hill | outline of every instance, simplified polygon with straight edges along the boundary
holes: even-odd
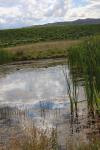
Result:
[[[52,41],[67,40],[71,40],[83,38],[88,36],[92,36],[100,34],[100,24],[75,24],[65,25],[67,24],[60,25],[58,23],[56,24],[47,25],[41,26],[37,26],[24,28],[16,29],[0,30],[0,47],[4,47],[15,46],[21,44],[21,45],[29,43],[34,43],[44,41]],[[77,22],[79,22],[78,20]]]
[[[92,19],[89,18],[85,19],[80,19],[72,21],[64,22],[58,22],[46,24],[49,25],[80,25],[85,24],[83,25],[88,24],[100,24],[100,19]]]

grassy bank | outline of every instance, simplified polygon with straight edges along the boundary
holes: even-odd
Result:
[[[36,51],[38,50],[23,52],[25,51],[17,51],[13,53],[12,51],[2,50],[4,49],[0,50],[0,64],[3,64],[13,62],[25,61],[34,60],[44,59],[59,58],[63,58],[67,57],[67,50],[63,50],[65,49],[61,50],[51,49],[47,51],[48,50],[40,50]]]
[[[63,58],[67,57],[67,49],[68,49],[72,46],[79,44],[82,41],[78,40],[70,40],[66,41],[61,41],[49,42],[45,42],[30,44],[19,46],[7,48],[4,48],[0,50],[0,64],[2,64],[10,62],[20,61],[35,60],[42,59],[59,58]]]
[[[48,26],[40,26],[27,28],[17,29],[4,30],[0,30],[0,47],[6,47],[20,45],[30,43],[34,43],[44,41],[49,41],[66,40],[79,39],[84,37],[91,36],[98,34],[100,34],[100,25],[98,24],[99,25],[93,24],[95,25],[61,25],[63,26],[58,25],[52,26],[54,25]]]

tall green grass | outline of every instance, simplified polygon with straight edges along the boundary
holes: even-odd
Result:
[[[2,64],[10,62],[13,60],[13,54],[3,49],[0,49],[0,64]]]
[[[100,36],[94,36],[96,37],[87,38],[84,42],[77,46],[73,47],[69,49],[68,54],[69,65],[71,70],[71,75],[72,73],[73,80],[78,80],[80,78],[84,78],[85,83],[86,95],[87,93],[88,106],[90,110],[90,112],[94,112],[94,110],[100,111]]]

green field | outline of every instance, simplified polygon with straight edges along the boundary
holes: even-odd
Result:
[[[34,42],[49,41],[66,40],[71,39],[69,40],[84,38],[82,37],[92,36],[98,34],[100,34],[100,26],[99,24],[96,24],[92,25],[66,25],[58,26],[60,25],[52,26],[54,25],[48,26],[40,26],[25,28],[18,29],[0,30],[0,47],[1,47],[15,46],[19,44],[36,43]]]
[[[48,26],[38,26],[26,28],[17,29],[1,30],[0,31],[0,64],[2,64],[10,62],[30,60],[44,59],[53,58],[62,58],[67,57],[67,52],[70,47],[77,45],[81,42],[88,38],[93,36],[100,35],[100,26],[99,24],[95,24],[93,25],[58,25],[52,26],[54,25]]]

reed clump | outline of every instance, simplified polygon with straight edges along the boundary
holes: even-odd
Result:
[[[11,136],[11,138],[8,145],[6,145],[6,149],[15,150],[57,150],[58,145],[57,144],[57,140],[56,133],[55,129],[50,129],[52,130],[46,129],[48,130],[43,130],[37,129],[35,126],[27,132],[29,132],[29,135],[24,135],[24,134],[19,136],[19,137],[15,135],[14,134],[12,138]]]
[[[58,143],[57,140],[58,140],[57,138],[57,134],[55,130],[56,129],[51,129],[50,134],[49,136],[47,130],[45,131],[39,131],[36,127],[32,127],[34,128],[29,131],[30,133],[30,135],[28,136],[22,135],[22,136],[20,135],[19,137],[15,135],[15,137],[13,134],[13,136],[10,140],[8,145],[6,145],[6,148],[2,147],[2,150],[10,150],[8,149],[13,150],[58,150],[62,149],[60,148]],[[79,140],[81,139],[73,139],[73,137],[68,137],[68,138],[66,142],[65,148],[63,149],[68,150],[99,150],[100,148],[100,146],[99,137],[95,137],[93,136],[92,135],[91,140],[87,141],[89,142],[84,141],[86,142]]]
[[[76,46],[73,47],[69,49],[68,54],[68,59],[69,65],[71,72],[73,80],[78,80],[79,78],[83,78],[84,80],[84,84],[86,91],[87,98],[88,104],[88,106],[90,110],[90,112],[94,112],[94,110],[99,111],[100,111],[100,36],[96,36],[85,39],[80,45]]]

